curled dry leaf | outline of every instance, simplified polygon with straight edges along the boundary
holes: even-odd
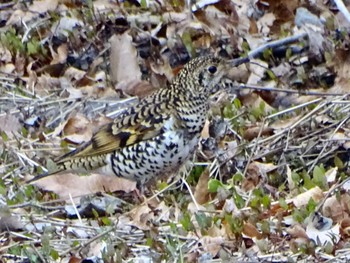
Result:
[[[92,126],[90,122],[86,117],[81,114],[77,114],[76,116],[69,118],[65,125],[64,126],[63,131],[65,135],[65,139],[66,139],[72,142],[79,144],[90,140],[92,136]]]
[[[51,66],[53,64],[63,63],[66,63],[67,58],[68,54],[68,45],[66,44],[61,44],[57,49],[57,53],[53,51],[52,52],[52,56],[53,58],[51,62],[50,61]]]
[[[261,136],[268,136],[273,135],[273,129],[270,127],[265,126],[262,128],[259,126],[249,126],[244,132],[243,136],[246,140],[250,141],[256,138],[260,135]]]
[[[278,167],[271,163],[267,163],[254,162],[250,163],[247,170],[247,174],[244,179],[242,183],[242,189],[245,191],[249,191],[254,189],[261,181],[262,180],[266,180],[267,176],[267,172],[268,173],[276,169]]]
[[[262,235],[255,226],[248,222],[249,223],[244,223],[243,228],[243,233],[247,236],[252,238],[254,237],[258,239],[261,239],[262,237]]]
[[[349,238],[350,236],[350,218],[347,218],[343,219],[340,223],[340,232],[343,238]]]
[[[194,193],[195,200],[196,200],[198,204],[203,204],[207,202],[208,202],[209,198],[208,186],[209,178],[209,169],[207,168],[201,175],[196,186]]]

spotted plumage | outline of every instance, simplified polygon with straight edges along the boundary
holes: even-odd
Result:
[[[105,174],[114,175],[136,181],[143,184],[155,177],[175,172],[194,152],[204,125],[208,108],[208,98],[221,84],[226,78],[228,63],[219,58],[209,57],[201,57],[192,60],[183,68],[168,87],[159,90],[150,96],[143,99],[136,105],[127,109],[111,123],[103,127],[94,135],[90,141],[82,145],[75,150],[59,158],[56,163],[58,168],[55,173],[65,170],[71,170],[84,172],[94,170]],[[37,180],[50,174],[36,176],[31,181]]]

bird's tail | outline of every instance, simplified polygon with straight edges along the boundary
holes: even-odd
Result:
[[[48,172],[40,174],[31,179],[26,182],[31,183],[43,178],[56,174],[62,171],[72,171],[76,172],[85,173],[92,171],[104,166],[108,164],[106,154],[101,155],[90,156],[74,157],[69,157],[69,155],[65,155],[56,162],[56,166],[53,171]]]

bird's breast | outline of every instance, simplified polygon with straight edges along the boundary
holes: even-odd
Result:
[[[146,182],[153,178],[176,172],[187,160],[194,152],[198,143],[199,135],[193,136],[189,136],[186,130],[167,130],[162,134],[154,138],[123,148],[115,153],[111,157],[111,165],[114,172],[117,176],[124,177],[142,183]]]

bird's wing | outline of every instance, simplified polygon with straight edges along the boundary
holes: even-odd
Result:
[[[145,112],[144,106],[140,105],[128,110],[113,122],[103,127],[93,136],[91,140],[75,150],[59,158],[57,162],[61,163],[76,157],[83,157],[100,155],[109,153],[111,152],[130,145],[153,138],[165,132],[165,125],[171,118],[178,119],[173,113],[174,112],[164,109],[161,104],[146,104],[147,111]]]

